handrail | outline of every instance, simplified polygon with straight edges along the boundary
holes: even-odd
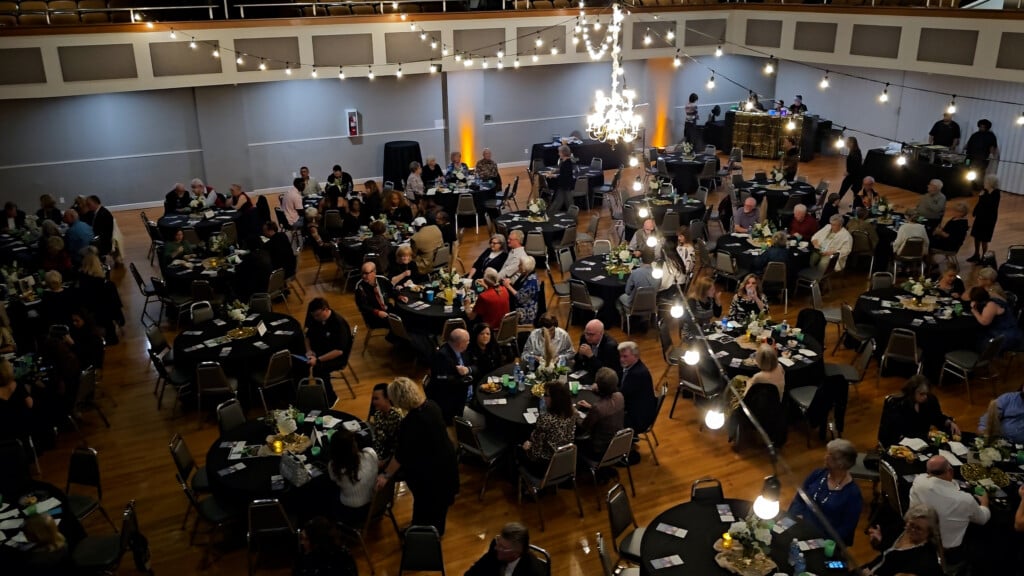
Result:
[[[165,6],[143,7],[121,7],[99,8],[62,8],[54,9],[48,8],[44,10],[21,10],[19,5],[18,9],[10,14],[44,14],[47,20],[47,24],[50,24],[50,14],[71,14],[96,13],[129,12],[131,21],[135,22],[135,12],[141,12],[179,10],[206,9],[208,10],[209,19],[214,20],[213,10],[223,7],[215,4],[206,4],[204,5]]]
[[[245,8],[285,7],[297,7],[301,8],[308,7],[313,7],[313,16],[317,16],[317,7],[346,6],[359,6],[364,5],[375,6],[379,6],[379,10],[376,14],[385,14],[385,6],[389,5],[399,4],[399,11],[393,13],[400,13],[400,6],[403,4],[410,4],[439,3],[442,5],[442,12],[447,12],[447,0],[425,0],[413,2],[389,2],[381,0],[372,0],[362,1],[358,0],[318,1],[315,0],[310,2],[290,2],[268,3],[236,3],[232,6],[239,8],[241,18],[245,17],[244,12]],[[326,7],[323,12],[327,15]]]

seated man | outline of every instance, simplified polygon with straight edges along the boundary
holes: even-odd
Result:
[[[303,165],[300,169],[300,178],[304,181],[304,186],[302,190],[303,196],[315,195],[319,195],[321,191],[319,182],[315,178],[311,178],[309,168]]]
[[[906,212],[906,221],[901,224],[893,243],[893,254],[899,254],[908,240],[912,238],[921,238],[924,244],[923,247],[924,253],[927,253],[929,246],[929,237],[925,226],[916,222],[918,215],[915,209],[911,209]]]
[[[396,299],[406,301],[407,297],[398,295],[388,279],[377,275],[376,265],[372,262],[365,262],[361,269],[361,279],[356,285],[354,289],[356,304],[369,328],[389,328],[388,315]]]
[[[980,420],[978,430],[980,434],[989,431],[999,430],[1004,438],[1013,443],[1024,443],[1024,387],[1016,391],[1004,393],[998,396],[995,401],[995,417],[998,421],[994,423],[988,422],[992,412],[983,415]]]
[[[927,474],[919,476],[914,480],[910,490],[909,501],[911,506],[922,504],[932,508],[938,516],[941,539],[945,557],[947,574],[960,574],[960,567],[966,562],[966,554],[962,544],[969,524],[985,524],[990,520],[989,499],[987,493],[977,497],[967,492],[962,492],[954,481],[955,470],[942,455],[930,458],[926,465]]]
[[[635,342],[627,341],[619,344],[618,348],[622,374],[620,389],[624,398],[625,416],[624,423],[626,427],[633,428],[635,435],[645,431],[654,423],[657,412],[657,400],[655,396],[653,380],[649,370],[640,358],[639,346]]]
[[[875,225],[867,220],[869,214],[868,209],[862,206],[856,208],[854,217],[849,220],[846,225],[847,230],[851,233],[851,239],[854,232],[861,231],[867,235],[869,244],[872,252],[877,245],[879,240],[877,230]]]
[[[511,230],[508,235],[508,249],[506,257],[498,275],[500,280],[509,279],[515,282],[519,279],[520,273],[520,261],[524,259],[527,255],[524,246],[524,233],[520,230]]]
[[[793,217],[790,223],[788,233],[795,236],[799,239],[808,238],[812,237],[819,229],[818,223],[814,216],[809,214],[807,206],[803,204],[797,204],[794,208]]]
[[[492,158],[492,152],[489,148],[485,148],[482,152],[482,159],[477,162],[475,168],[475,174],[478,180],[493,181],[499,189],[501,185],[501,181],[497,163]]]
[[[618,343],[611,335],[606,334],[604,325],[600,320],[594,319],[587,323],[581,336],[579,346],[575,358],[574,369],[579,370],[585,370],[593,376],[601,367],[607,367],[615,370],[616,374],[621,377],[622,366],[619,361]]]
[[[79,213],[72,209],[67,209],[64,214],[64,221],[68,226],[65,236],[65,243],[67,250],[72,262],[76,267],[81,263],[83,255],[81,251],[90,245],[94,236],[94,232],[90,226],[79,219]]]
[[[517,522],[511,522],[504,525],[500,533],[491,543],[487,552],[471,566],[464,576],[542,576],[549,573],[548,569],[543,565],[541,561],[530,553],[529,544],[529,533],[526,526]]]
[[[371,406],[371,412],[367,420],[373,431],[373,447],[378,456],[380,467],[384,467],[394,454],[397,446],[399,428],[402,418],[402,413],[393,406],[387,394],[387,383],[379,383],[374,386],[372,393]]]
[[[843,226],[843,217],[837,214],[830,217],[829,226],[824,227],[812,236],[811,243],[816,250],[811,254],[811,266],[817,265],[822,271],[827,268],[830,257],[834,254],[839,254],[835,269],[837,271],[842,270],[845,265],[848,256],[852,249],[852,236]]]
[[[474,368],[465,354],[469,345],[470,337],[467,330],[458,328],[450,332],[446,343],[439,347],[432,358],[430,382],[426,389],[427,397],[438,404],[446,423],[450,425],[454,417],[462,415],[474,374]]]
[[[760,214],[757,209],[757,202],[755,198],[748,196],[744,201],[742,206],[735,209],[733,215],[733,232],[749,234],[753,225],[760,221]]]
[[[945,213],[946,197],[942,194],[943,182],[938,179],[931,179],[927,186],[927,192],[920,199],[916,207],[917,215],[924,218],[929,221],[938,221],[942,219]]]
[[[531,332],[521,354],[522,359],[526,362],[535,361],[539,364],[544,363],[549,349],[553,355],[551,362],[556,363],[562,360],[567,364],[575,355],[568,332],[558,326],[557,319],[551,313],[544,313],[535,322],[536,328]]]
[[[16,204],[12,202],[6,202],[4,209],[4,218],[0,228],[7,231],[12,231],[16,229],[21,229],[25,227],[26,213],[18,208]]]
[[[640,258],[644,253],[648,254],[652,262],[661,258],[661,244],[657,235],[655,223],[653,219],[649,218],[644,220],[641,228],[635,232],[628,245],[629,249],[635,257]],[[656,242],[654,247],[649,246],[648,241],[649,238],[654,238]]]
[[[342,369],[347,366],[353,343],[351,328],[342,316],[332,311],[326,300],[318,297],[310,302],[307,315],[306,334],[307,363],[312,366],[315,377],[322,379],[325,385],[329,405],[333,405],[338,400],[331,381],[330,373]]]
[[[207,208],[213,207],[217,201],[217,195],[213,188],[205,185],[202,180],[198,178],[194,178],[190,183],[191,190],[193,199],[201,200]]]
[[[297,260],[296,256],[288,239],[283,233],[279,232],[277,223],[268,220],[263,227],[263,235],[266,239],[263,248],[270,254],[272,269],[283,268],[286,279],[294,276],[296,272]]]
[[[166,194],[164,205],[165,215],[170,215],[182,212],[188,212],[191,198],[185,186],[181,183],[177,183],[174,188]]]
[[[641,265],[632,270],[626,284],[624,293],[618,297],[619,309],[626,312],[632,304],[636,291],[640,288],[654,288],[656,293],[660,289],[661,285],[660,280],[654,278],[652,264],[652,255],[650,251],[644,251],[641,257]]]
[[[483,280],[485,288],[479,295],[475,303],[465,305],[465,313],[470,320],[478,319],[488,325],[495,333],[499,330],[503,317],[510,312],[510,298],[508,289],[499,282],[497,271],[492,268],[487,268],[484,274]]]

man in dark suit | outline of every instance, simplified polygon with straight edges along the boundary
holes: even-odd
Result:
[[[0,229],[7,230],[23,229],[25,226],[26,213],[18,208],[16,204],[12,202],[6,202],[4,209],[4,218],[2,224],[0,224]]]
[[[600,320],[594,319],[587,323],[581,336],[574,364],[575,370],[585,370],[592,376],[602,367],[609,367],[615,371],[620,379],[622,375],[622,367],[619,360],[618,343],[613,337],[605,333],[605,326]]]
[[[185,186],[180,183],[176,183],[175,188],[166,194],[164,204],[165,216],[189,211],[189,205],[192,198]]]
[[[446,423],[450,424],[455,416],[461,416],[467,398],[468,388],[472,381],[474,369],[465,353],[471,340],[468,331],[454,328],[449,334],[447,342],[437,349],[432,359],[430,382],[426,389],[427,397],[439,405]]]
[[[264,223],[263,230],[263,235],[267,239],[264,245],[264,249],[270,254],[272,269],[283,268],[287,279],[295,274],[297,261],[290,242],[286,235],[279,232],[277,223],[271,221]]]
[[[361,269],[361,279],[354,288],[355,302],[366,323],[368,328],[389,328],[388,316],[396,300],[407,301],[407,296],[397,294],[389,280],[383,276],[378,276],[375,262],[363,262]]]
[[[114,218],[109,210],[103,206],[99,197],[95,195],[92,195],[87,198],[85,203],[88,211],[88,217],[83,219],[92,226],[93,231],[97,238],[97,249],[101,257],[107,255],[111,252],[114,227]]]
[[[548,207],[548,214],[552,215],[559,211],[567,210],[573,201],[572,196],[575,185],[575,164],[572,159],[572,153],[570,147],[566,145],[561,145],[558,150],[559,154],[559,167],[556,186],[551,203]]]
[[[492,541],[488,550],[464,575],[469,576],[541,576],[548,573],[541,560],[530,553],[529,544],[529,533],[526,526],[517,522],[510,522],[503,527],[501,533]]]
[[[652,377],[646,365],[642,362],[638,345],[630,340],[618,345],[620,363],[623,370],[620,382],[620,391],[624,398],[625,415],[624,422],[625,426],[633,429],[635,434],[646,431],[654,421],[657,414],[657,400],[654,394]],[[640,457],[634,450],[630,457],[631,461]]]

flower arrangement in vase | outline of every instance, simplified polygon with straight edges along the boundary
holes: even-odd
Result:
[[[192,213],[198,213],[203,212],[206,206],[204,200],[197,198],[192,200],[189,204],[189,208]]]
[[[758,555],[764,555],[767,547],[771,545],[771,522],[760,519],[752,512],[745,520],[732,523],[729,528],[728,533],[734,542],[738,542],[742,547],[742,557],[751,558]]]
[[[922,276],[915,280],[911,278],[899,286],[907,292],[913,295],[916,303],[920,304],[925,294],[934,288],[932,281]]]
[[[536,198],[531,200],[528,204],[528,210],[531,215],[537,216],[541,216],[546,214],[547,206],[546,201],[541,198]]]
[[[761,238],[770,239],[774,232],[770,222],[763,222],[761,223],[755,223],[751,229],[751,238]]]
[[[694,152],[693,145],[687,141],[682,144],[682,156],[687,159],[690,159],[694,157]]]
[[[228,305],[228,310],[227,314],[229,319],[233,320],[239,323],[239,324],[244,321],[248,314],[248,305],[243,303],[238,300],[235,300]]]
[[[781,168],[776,167],[771,170],[769,175],[769,179],[773,182],[778,183],[784,183],[784,173]]]
[[[225,235],[217,233],[211,236],[208,241],[208,249],[212,254],[221,255],[227,252],[230,246]]]

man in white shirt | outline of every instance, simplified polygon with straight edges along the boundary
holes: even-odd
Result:
[[[305,184],[302,178],[295,178],[293,181],[293,186],[282,196],[281,205],[287,224],[293,228],[302,228],[302,219],[300,215],[304,213],[302,194]]]
[[[195,178],[191,181],[190,186],[193,198],[203,200],[206,207],[211,207],[215,205],[217,198],[217,194],[213,189],[206,186],[201,179]]]
[[[946,552],[946,574],[955,574],[958,566],[965,560],[961,546],[969,524],[986,524],[990,517],[988,494],[976,497],[961,491],[953,481],[954,469],[943,456],[934,456],[928,460],[926,466],[927,474],[917,477],[912,484],[909,497],[910,505],[923,504],[936,511],[939,521],[942,544]]]
[[[823,270],[827,267],[830,258],[834,253],[839,255],[835,268],[836,272],[844,268],[846,260],[852,249],[852,236],[843,226],[843,217],[835,213],[829,220],[829,225],[820,230],[812,236],[811,242],[816,251],[811,256],[811,264],[816,265]]]
[[[512,230],[508,236],[508,255],[504,264],[499,272],[499,280],[509,279],[514,282],[517,280],[520,274],[520,263],[527,255],[523,245],[524,237],[522,230]]]
[[[896,237],[893,243],[893,253],[898,255],[909,238],[921,238],[923,241],[923,252],[927,254],[929,247],[929,239],[927,231],[924,225],[917,223],[918,214],[916,209],[911,209],[906,212],[906,221],[901,224]]]
[[[318,195],[321,193],[320,185],[316,179],[311,177],[308,167],[304,166],[300,168],[300,176],[304,182],[304,187],[302,191],[303,196]]]

